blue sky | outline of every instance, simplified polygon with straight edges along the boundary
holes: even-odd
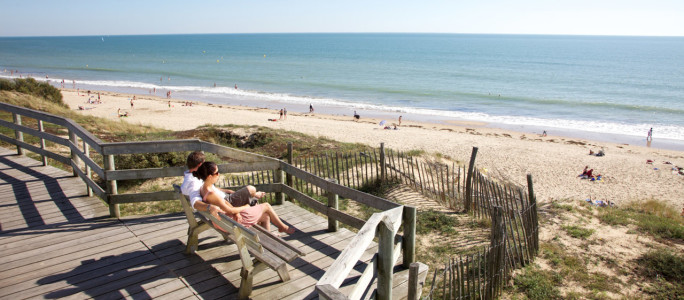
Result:
[[[684,36],[684,0],[655,0],[647,1],[625,0],[548,0],[414,1],[397,0],[391,1],[356,0],[334,1],[319,0],[209,1],[148,0],[128,1],[80,1],[32,1],[0,0],[0,36],[43,36],[200,33],[269,33],[292,32],[406,32],[473,33],[552,34]]]

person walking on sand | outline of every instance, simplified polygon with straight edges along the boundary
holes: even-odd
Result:
[[[401,126],[402,118],[401,114],[398,119],[398,126]]]
[[[310,108],[309,106],[310,111],[308,112],[313,113],[314,111],[314,109],[311,103],[310,104]]]
[[[651,141],[652,140],[652,136],[653,128],[649,128],[651,129],[648,131],[647,137],[647,141]]]
[[[280,109],[279,113],[280,115],[279,120],[282,120],[283,118],[283,109]]]
[[[133,109],[134,105],[133,99],[131,99],[130,102],[131,109]]]
[[[287,109],[285,108],[284,107],[283,112],[284,120],[288,119],[287,118]]]

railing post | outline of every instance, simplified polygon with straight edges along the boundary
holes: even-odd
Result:
[[[119,204],[112,204],[110,199],[108,197],[107,201],[109,205],[110,217],[116,218],[120,218],[120,213]],[[115,170],[115,165],[114,156],[110,154],[103,158],[106,170],[108,171]],[[114,195],[118,194],[117,185],[116,180],[107,180],[107,192],[108,196],[110,195]]]
[[[472,200],[472,180],[474,168],[475,159],[477,154],[478,149],[477,147],[473,147],[470,160],[469,167],[466,180],[466,194],[464,206],[466,212],[469,212],[471,208]]]
[[[45,132],[42,120],[38,120],[38,128],[40,132]],[[46,146],[45,139],[41,137],[40,140],[40,148],[44,150],[45,150]],[[43,166],[47,166],[48,165],[47,156],[41,154],[42,162]]]
[[[92,179],[92,174],[91,169],[88,164],[85,164],[85,173],[87,178]],[[89,158],[90,157],[89,152],[89,145],[85,142],[87,141],[83,141],[83,143],[84,155]],[[93,197],[93,192],[91,187],[89,186],[91,185],[86,184],[87,188],[87,193],[89,197]]]
[[[384,142],[383,142],[381,143],[380,144],[380,161],[381,181],[384,182],[386,178],[386,166],[385,155]]]
[[[18,125],[22,125],[21,119],[21,115],[15,114],[17,113],[12,113],[14,123]],[[23,132],[22,132],[18,130],[14,130],[15,132],[15,136],[17,140],[22,142],[24,141],[23,136]],[[25,149],[24,149],[18,145],[17,146],[17,151],[18,155],[25,155]]]
[[[378,254],[377,258],[378,263],[377,270],[377,299],[382,300],[389,300],[392,296],[393,274],[393,258],[394,234],[390,225],[384,220],[378,224],[379,241],[378,239]]]
[[[70,141],[74,148],[73,148],[70,147],[71,159],[74,164],[75,168],[79,168],[80,164],[80,159],[74,149],[75,147],[76,149],[78,148],[77,137],[74,131],[73,131],[70,127],[68,131],[69,139]],[[74,176],[78,176],[78,174],[75,169],[74,171],[73,169],[73,174]]]
[[[293,143],[291,142],[287,142],[287,163],[291,165],[293,165]],[[286,174],[286,183],[289,187],[293,188],[293,176],[290,174]],[[291,197],[288,194],[287,199],[288,201],[292,201]]]
[[[418,278],[419,264],[414,262],[410,264],[409,268],[408,287],[408,291],[407,300],[418,300],[420,287],[419,285]]]
[[[279,168],[279,169],[274,170],[274,180],[279,184],[283,184],[284,182],[283,170]],[[281,205],[283,204],[284,196],[285,194],[281,192],[276,192],[275,195],[275,204],[277,205]]]
[[[402,244],[403,248],[403,266],[408,267],[415,262],[415,248],[416,226],[416,221],[417,211],[416,207],[410,206],[404,206],[403,210],[402,219],[404,231]]]
[[[327,193],[328,203],[327,207],[335,209],[339,209],[338,196],[338,195],[333,193],[330,191],[326,191]],[[338,220],[331,218],[328,214],[328,231],[330,232],[334,232],[338,231],[339,227],[339,222]],[[336,179],[329,179],[329,181],[333,183],[337,183]]]

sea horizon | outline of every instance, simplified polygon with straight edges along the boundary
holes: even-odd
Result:
[[[442,123],[471,121],[520,132],[541,133],[646,146],[646,132],[654,127],[652,147],[684,151],[684,73],[679,66],[684,65],[684,56],[675,50],[684,45],[684,38],[651,36],[536,35],[520,34],[378,33],[257,33],[253,34],[195,34],[53,37],[0,37],[0,77],[9,78],[28,75],[60,87],[63,79],[66,87],[143,94],[172,92],[172,97],[218,104],[256,106],[276,109],[284,107],[291,111],[307,111],[310,103],[321,113],[351,116],[355,110],[364,116],[395,120],[400,114],[406,120]]]

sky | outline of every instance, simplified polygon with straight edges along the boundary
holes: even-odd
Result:
[[[469,1],[465,0],[434,1],[396,0],[389,1],[359,0],[331,1],[327,0],[199,1],[162,0],[110,1],[88,0],[60,1],[30,0],[26,1],[0,0],[0,36],[50,36],[215,33],[284,33],[339,32],[472,33],[507,34],[619,35],[656,36],[684,36],[684,1],[680,0],[496,0]]]

